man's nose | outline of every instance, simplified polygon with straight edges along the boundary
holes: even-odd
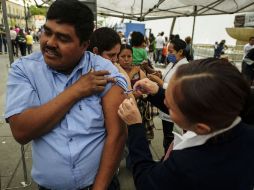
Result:
[[[48,37],[47,41],[47,45],[52,47],[56,47],[57,46],[57,42],[55,36],[53,35],[49,37]]]

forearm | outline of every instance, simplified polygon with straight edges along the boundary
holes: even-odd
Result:
[[[165,105],[164,103],[165,95],[165,89],[161,88],[159,88],[159,92],[158,90],[157,94],[153,95],[149,95],[148,97],[148,101],[152,103],[152,105],[156,106],[158,108],[165,113],[169,114],[168,113],[168,109]]]
[[[113,175],[114,175],[121,160],[122,155],[124,147],[126,140],[126,135],[127,137],[125,130],[123,129],[120,134],[112,136],[107,136],[104,147],[101,160],[99,169],[94,183],[93,190],[107,190],[109,185],[111,182]],[[122,127],[124,126],[119,126]]]
[[[70,87],[56,97],[45,104],[33,108],[29,108],[21,113],[13,116],[9,118],[10,126],[14,137],[19,143],[24,144],[45,134],[52,130],[60,121],[71,108],[80,98]]]

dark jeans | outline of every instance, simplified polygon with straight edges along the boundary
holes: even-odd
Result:
[[[167,152],[168,148],[172,141],[173,141],[174,137],[173,132],[172,134],[174,124],[173,122],[169,122],[164,120],[162,120],[163,132],[163,145],[165,153]]]
[[[32,45],[27,44],[27,52],[28,54],[32,53]]]
[[[26,56],[26,43],[19,43],[20,53],[21,51],[21,56]]]
[[[0,35],[0,50],[1,54],[3,51],[3,47],[1,46],[4,46],[4,52],[7,53],[7,41],[5,37],[1,37]]]
[[[155,62],[160,62],[161,64],[162,59],[161,61],[162,57],[162,49],[156,49],[156,57],[154,58],[156,58]]]

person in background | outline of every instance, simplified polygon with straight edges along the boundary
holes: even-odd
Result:
[[[23,29],[20,29],[16,39],[16,43],[17,43],[21,53],[21,56],[26,56],[26,36],[23,31]]]
[[[164,33],[165,32],[161,32],[161,34],[160,32],[156,38],[156,46],[155,44],[156,52],[156,57],[155,62],[157,63],[161,63],[162,51],[163,47],[165,43],[165,41],[163,37]]]
[[[141,79],[146,78],[146,76],[145,74],[139,66],[136,66],[132,64],[132,57],[133,51],[131,46],[126,44],[122,44],[118,56],[118,62],[128,75],[129,80],[130,78],[131,85],[131,89],[136,82]],[[137,98],[136,99],[136,103],[137,101],[138,106],[141,111],[146,109],[144,106],[142,101],[142,97],[136,96],[136,94],[134,90],[133,93],[133,99]],[[127,153],[126,160],[126,168],[131,169],[131,162],[130,158]],[[144,123],[146,123],[147,122],[144,116],[143,119]],[[149,130],[148,130],[147,131],[148,136],[150,132]],[[127,142],[127,148],[128,146],[128,140]],[[143,104],[143,107],[140,106],[142,106]]]
[[[8,53],[7,44],[6,33],[4,28],[1,24],[0,29],[0,54],[3,54],[3,50],[2,46],[4,46],[4,53],[7,54]]]
[[[253,36],[249,38],[249,43],[248,43],[244,46],[243,53],[243,59],[244,59],[248,52],[253,48],[254,48],[254,36]]]
[[[150,101],[156,104],[164,110],[168,110],[173,121],[183,129],[187,131],[181,138],[179,142],[174,144],[173,149],[165,161],[159,162],[153,161],[152,155],[145,137],[144,128],[140,114],[135,104],[129,99],[125,99],[119,108],[118,113],[123,120],[128,124],[129,152],[131,159],[134,164],[132,170],[135,185],[137,189],[162,190],[170,189],[179,190],[187,189],[194,190],[222,190],[226,189],[243,190],[252,190],[254,186],[254,164],[253,160],[254,154],[254,126],[248,125],[241,121],[240,115],[244,108],[250,95],[250,88],[236,67],[225,60],[221,59],[208,58],[203,60],[197,60],[179,67],[171,80],[166,92],[149,79],[144,79],[137,82],[134,86],[138,93],[149,93]]]
[[[90,38],[90,42],[89,46],[87,50],[93,53],[111,61],[114,66],[116,66],[120,73],[122,73],[125,77],[128,83],[128,88],[130,91],[131,87],[131,84],[128,75],[122,67],[118,64],[117,63],[118,59],[118,55],[120,51],[121,45],[121,40],[119,34],[114,30],[110,28],[106,27],[103,27],[96,29],[92,34]]]
[[[222,54],[223,56],[225,54],[224,50],[225,51],[226,48],[227,50],[227,46],[225,45],[226,41],[224,40],[222,40],[218,45],[216,49],[215,50],[214,54],[214,58],[220,58]]]
[[[178,67],[189,62],[186,58],[186,53],[187,55],[186,48],[186,43],[182,40],[177,38],[172,40],[171,41],[168,47],[169,49],[170,58],[172,62],[169,63],[165,69],[162,75],[162,79],[155,75],[151,74],[147,75],[149,79],[157,83],[159,87],[164,88],[162,89],[167,89],[169,84],[170,79],[172,78]],[[169,146],[173,140],[174,136],[172,132],[173,130],[174,124],[170,116],[170,115],[167,114],[161,111],[159,111],[159,117],[162,121],[163,133],[163,144],[165,155],[167,151]]]
[[[192,38],[189,36],[185,38],[186,46],[186,57],[188,61],[190,61],[194,60],[194,50],[192,46]]]
[[[29,54],[33,52],[33,37],[29,31],[26,36],[26,41],[27,53]]]
[[[140,32],[133,31],[131,35],[131,44],[133,51],[133,64],[136,65],[141,65],[143,61],[147,61],[148,59],[147,53],[145,49],[144,43],[145,43],[144,35]]]
[[[146,76],[145,74],[139,66],[136,66],[132,64],[133,58],[133,50],[131,46],[126,44],[122,44],[120,50],[120,51],[118,55],[118,62],[120,65],[124,70],[127,74],[131,84],[131,90],[132,88],[132,87],[137,81],[141,79],[146,78]],[[133,93],[135,97],[135,92],[133,92]]]
[[[146,73],[153,73],[160,77],[161,77],[161,72],[154,69],[152,65],[151,66],[151,62],[148,58],[148,56],[144,46],[144,36],[141,32],[137,32],[133,31],[131,37],[131,44],[133,51],[133,65],[140,66],[142,70]]]
[[[249,50],[247,54],[244,58],[242,62],[242,73],[245,78],[251,87],[254,83],[253,84],[254,78],[254,48],[253,48]]]
[[[149,52],[149,58],[153,63],[155,60],[155,45],[156,43],[155,38],[153,33],[150,33],[149,40],[149,48],[148,46]]]
[[[13,27],[10,27],[10,34],[12,49],[14,57],[16,54],[16,40],[17,34]]]
[[[41,52],[33,53],[14,62],[11,67],[8,79],[5,117],[9,123],[14,138],[21,144],[26,144],[32,141],[33,164],[32,169],[32,178],[39,186],[39,190],[81,190],[85,189],[102,190],[107,190],[120,161],[127,135],[125,125],[117,114],[117,109],[126,96],[124,92],[127,88],[127,81],[109,61],[87,51],[90,36],[94,28],[94,21],[93,12],[84,4],[77,0],[57,0],[52,3],[47,12],[46,20],[40,40]]]
[[[118,31],[117,33],[119,36],[121,40],[121,44],[126,44],[126,42],[127,44],[126,39],[122,31]]]

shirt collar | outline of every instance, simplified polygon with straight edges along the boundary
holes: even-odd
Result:
[[[174,134],[174,146],[173,150],[179,150],[196,146],[202,145],[206,143],[209,139],[217,135],[225,132],[231,129],[241,122],[241,118],[238,116],[229,127],[216,131],[207,135],[198,135],[195,133],[191,131],[188,131],[184,134],[182,136],[178,134],[173,132]]]

